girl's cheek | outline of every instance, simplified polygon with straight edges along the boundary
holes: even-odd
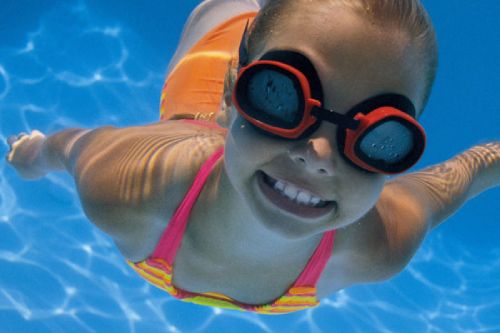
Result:
[[[265,163],[269,161],[276,156],[288,150],[288,142],[267,136],[260,133],[244,120],[240,117],[236,118],[231,127],[227,139],[226,146],[231,145],[231,149],[233,149],[239,153],[244,155],[246,159],[251,161],[256,164]]]
[[[359,218],[371,209],[375,204],[380,196],[385,183],[385,176],[378,174],[366,174],[352,168],[352,166],[346,165],[342,168],[345,171],[341,173],[342,183],[341,195],[344,206],[355,218]]]

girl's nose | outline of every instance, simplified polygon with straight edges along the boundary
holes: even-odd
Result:
[[[337,163],[335,155],[335,151],[332,146],[330,141],[327,138],[321,137],[307,139],[307,141],[297,145],[290,150],[290,156],[293,161],[313,174],[317,175],[332,176],[335,172]]]

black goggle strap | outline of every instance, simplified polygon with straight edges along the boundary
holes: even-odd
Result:
[[[406,96],[395,94],[383,94],[371,98],[357,105],[353,108],[345,115],[335,112],[336,111],[318,107],[314,107],[311,114],[321,120],[325,120],[335,124],[345,129],[350,129],[355,130],[359,125],[360,121],[353,118],[360,113],[367,114],[376,109],[383,106],[391,106],[408,114],[413,117],[415,117],[415,108],[410,100]]]
[[[337,125],[342,128],[346,128],[354,130],[360,125],[360,121],[355,119],[350,116],[348,116],[338,113],[333,110],[326,109],[319,107],[315,106],[312,111],[311,114],[319,120],[324,120]]]
[[[245,27],[239,47],[239,66],[238,70],[247,65],[248,65],[249,60],[248,47],[248,34],[249,20],[247,20]]]

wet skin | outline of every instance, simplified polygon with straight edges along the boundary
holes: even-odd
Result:
[[[226,141],[225,164],[229,179],[243,201],[251,210],[256,224],[269,231],[266,235],[270,243],[285,240],[307,239],[312,243],[325,230],[345,227],[338,232],[331,268],[337,281],[343,280],[339,271],[349,271],[339,263],[333,264],[336,255],[343,252],[342,247],[349,249],[355,244],[355,253],[382,253],[386,236],[379,219],[371,218],[363,224],[371,227],[348,226],[360,221],[375,204],[383,188],[385,177],[379,174],[370,174],[355,168],[342,157],[338,150],[336,139],[337,126],[324,122],[316,132],[302,140],[293,141],[274,138],[263,135],[237,116],[232,124]],[[325,13],[309,7],[298,15],[287,17],[287,28],[278,28],[255,58],[271,50],[293,50],[306,55],[311,61],[319,74],[325,97],[325,106],[344,114],[353,106],[370,97],[383,93],[398,93],[409,97],[419,109],[423,94],[423,74],[416,64],[415,48],[406,37],[390,30],[367,26],[364,19],[347,10]],[[316,218],[305,218],[280,207],[265,195],[259,177],[260,171],[273,178],[285,181],[334,203],[329,211]],[[367,234],[376,238],[366,242],[366,237],[355,236],[358,241],[347,243],[342,242],[351,232]],[[384,265],[383,258],[366,259],[371,262],[372,271],[379,269],[384,273],[389,268],[373,265],[374,260],[380,261],[377,265]],[[427,227],[421,224],[417,239],[421,239]],[[336,22],[336,25],[330,25],[331,31],[326,31],[323,22]],[[305,21],[313,24],[304,25]]]
[[[315,8],[305,8],[302,14],[286,18],[287,28],[278,28],[255,58],[271,50],[293,50],[306,55],[312,62],[320,76],[325,96],[325,106],[344,114],[359,102],[383,93],[397,93],[407,96],[420,110],[424,91],[424,77],[417,58],[415,47],[407,37],[388,28],[384,29],[376,26],[368,26],[365,20],[347,10],[319,13]],[[373,207],[383,187],[384,177],[376,174],[368,174],[352,167],[339,153],[336,141],[337,125],[324,122],[318,131],[303,140],[289,141],[266,137],[253,130],[241,117],[237,117],[231,128],[226,145],[226,167],[235,188],[239,189],[246,200],[261,217],[262,222],[279,219],[279,214],[274,206],[255,202],[260,197],[255,185],[256,171],[260,170],[272,177],[287,180],[318,195],[322,198],[335,201],[337,207],[314,223],[290,217],[289,222],[275,227],[285,233],[302,236],[344,226],[357,220]],[[324,22],[336,22],[331,31],[327,31]]]
[[[11,140],[12,150],[8,160],[25,178],[36,178],[55,170],[66,170],[74,176],[84,211],[93,223],[111,236],[124,256],[133,261],[139,261],[151,254],[162,232],[205,159],[219,147],[225,145],[224,161],[219,162],[204,188],[194,208],[174,266],[174,285],[190,291],[217,291],[246,303],[266,303],[281,295],[301,272],[325,230],[338,229],[333,254],[318,284],[319,298],[356,283],[383,280],[399,272],[409,261],[427,232],[454,211],[469,198],[498,183],[499,143],[477,147],[436,167],[396,178],[386,184],[383,175],[365,173],[349,164],[338,151],[336,141],[336,125],[324,122],[317,131],[305,139],[292,141],[268,137],[256,131],[233,111],[227,131],[204,128],[177,121],[120,129],[106,127],[92,131],[73,129],[48,137],[37,134]],[[320,75],[325,97],[325,107],[344,113],[354,105],[370,97],[387,92],[406,95],[420,111],[424,90],[424,80],[414,46],[403,34],[393,30],[380,28],[347,10],[325,11],[306,7],[287,19],[287,28],[277,29],[258,54],[277,49],[288,49],[303,53],[311,60]],[[304,206],[303,213],[297,203],[274,194],[268,177],[288,183],[330,203],[317,214],[312,214],[316,208]]]

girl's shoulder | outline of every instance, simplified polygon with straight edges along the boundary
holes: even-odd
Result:
[[[125,128],[104,128],[95,132],[88,142],[89,147],[84,153],[92,158],[82,158],[75,175],[82,204],[87,215],[96,225],[111,236],[122,253],[129,260],[136,261],[145,258],[153,249],[161,233],[193,182],[201,166],[212,154],[224,145],[225,131],[215,126],[205,126],[192,122],[175,120],[162,122],[149,125]]]
[[[426,227],[422,224],[419,211],[412,208],[405,203],[405,198],[399,193],[395,193],[386,185],[376,205],[366,214],[356,222],[338,230],[336,234],[332,255],[319,282],[318,289],[318,296],[324,297],[334,292],[358,283],[372,283],[386,280],[400,273],[407,265],[420,245],[427,231]]]

